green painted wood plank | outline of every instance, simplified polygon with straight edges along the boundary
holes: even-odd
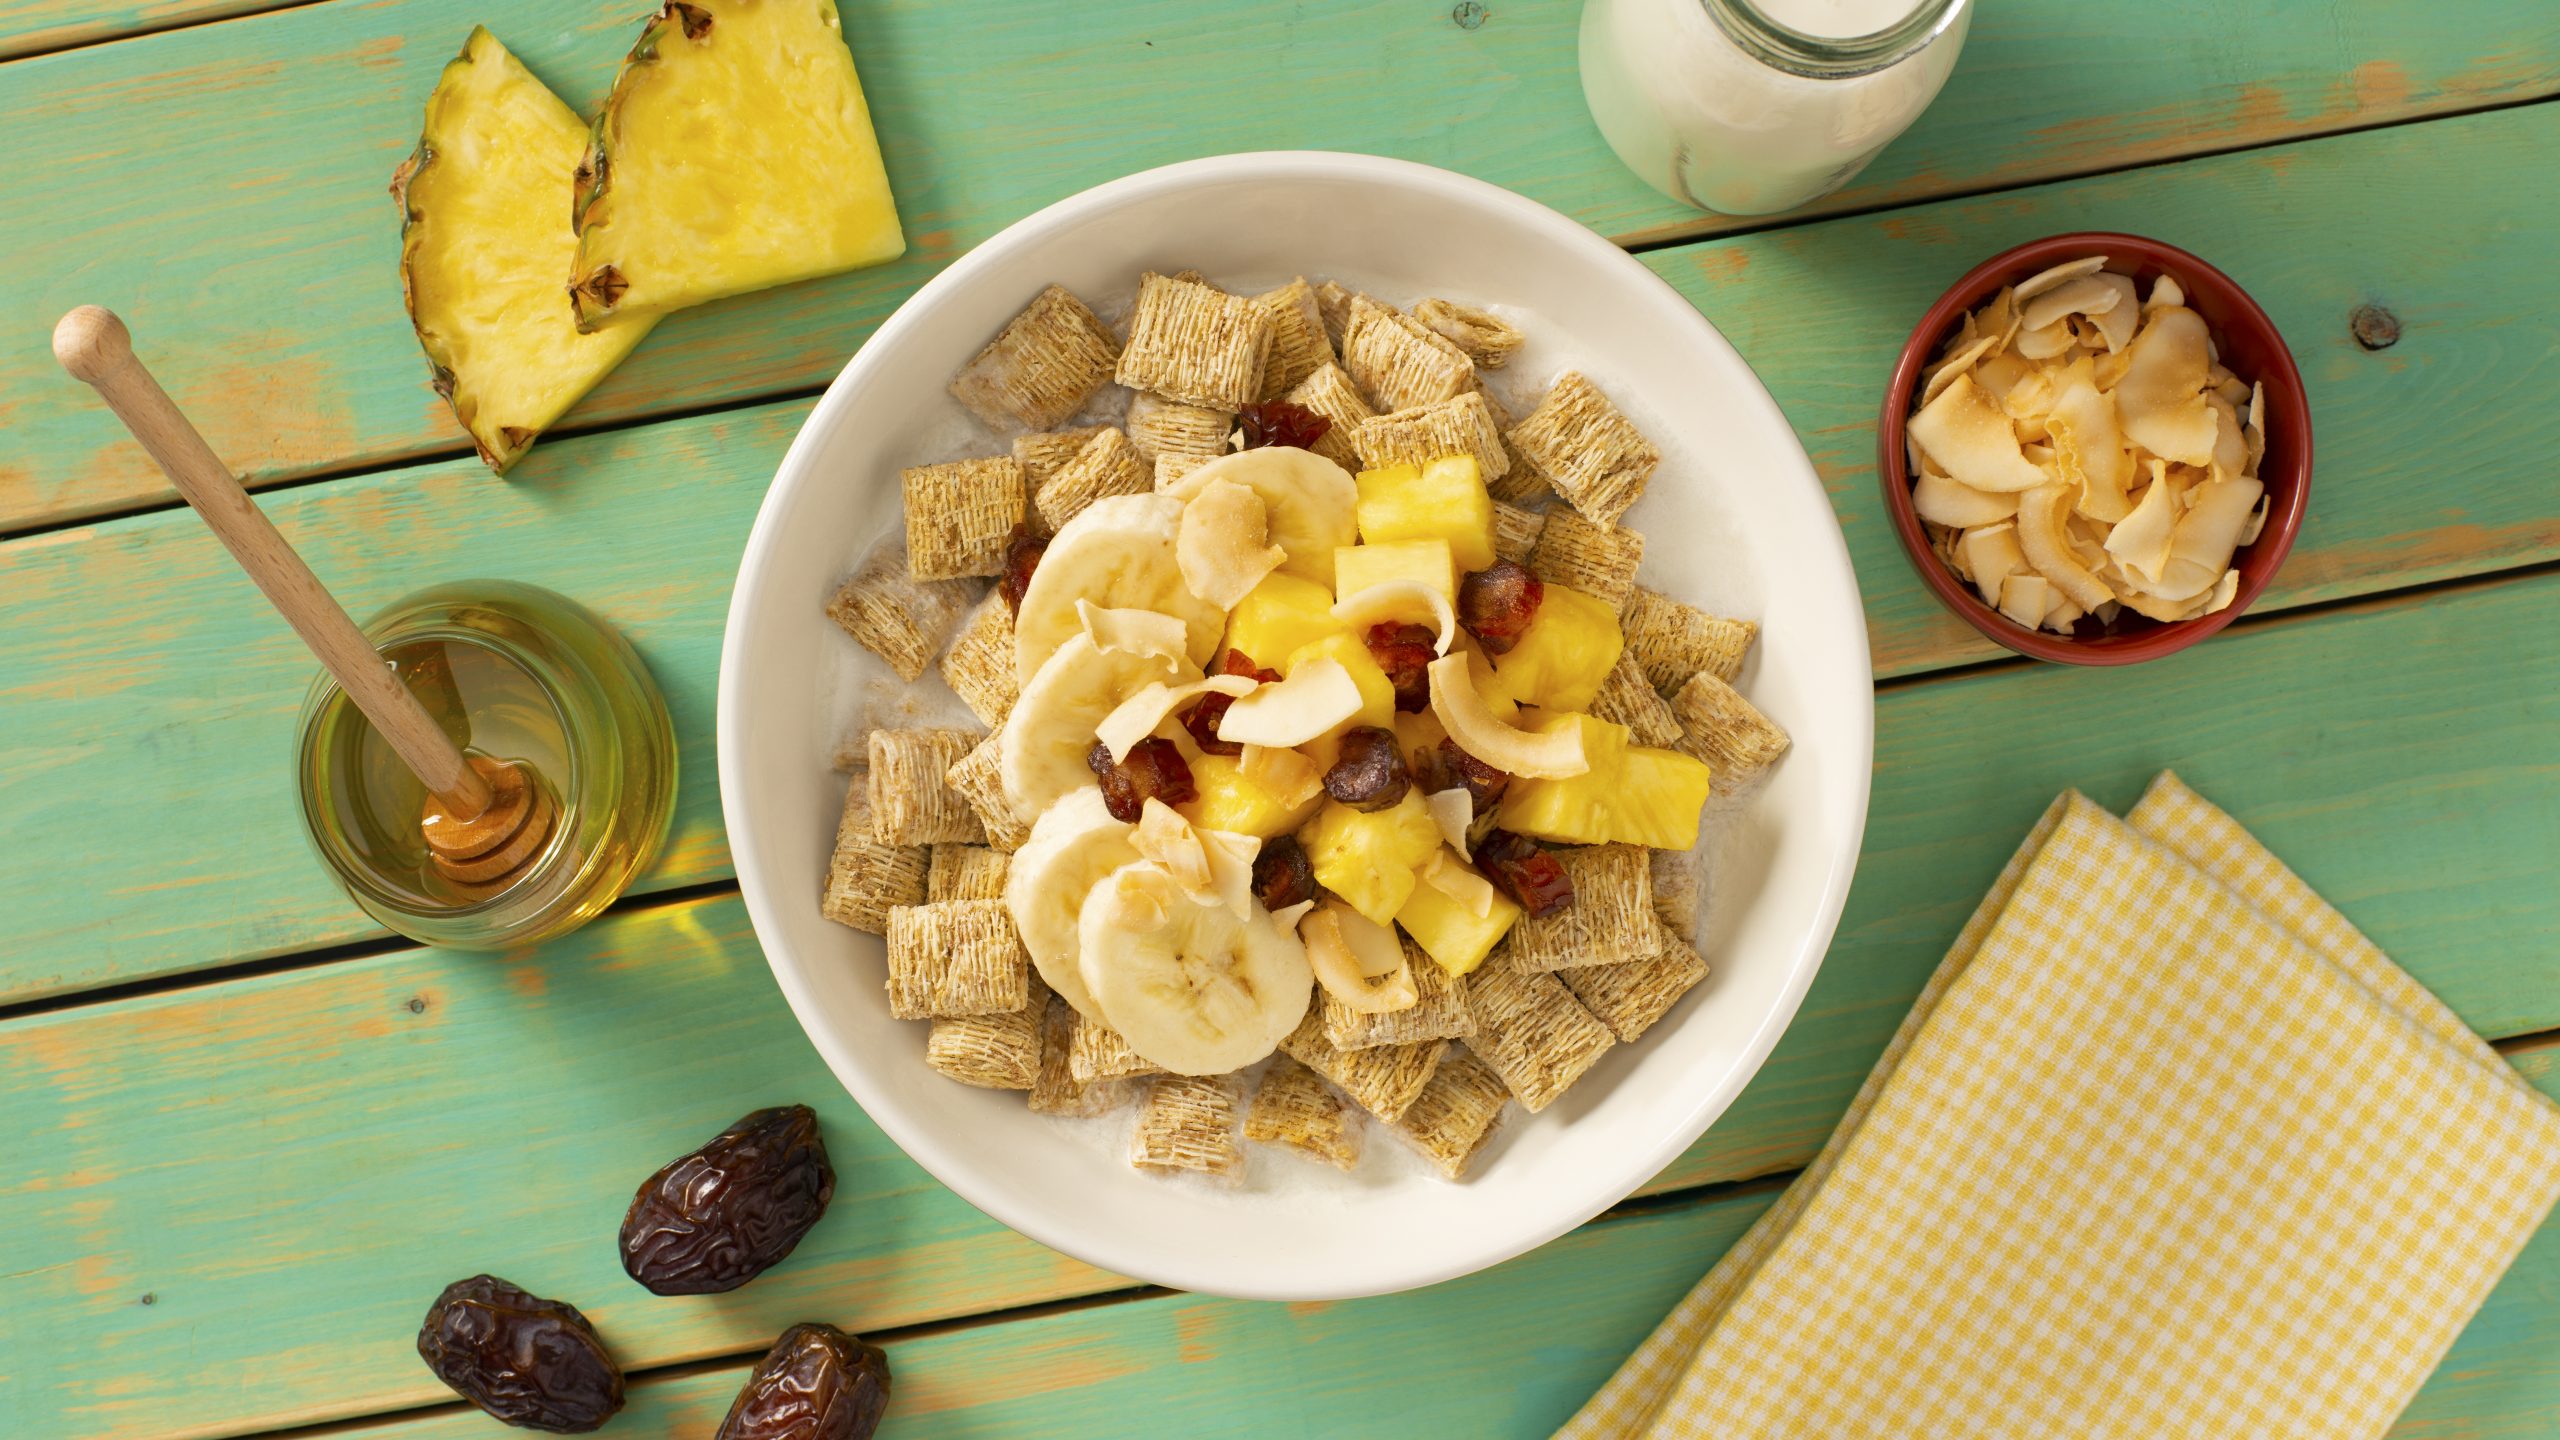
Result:
[[[55,373],[39,339],[69,305],[93,300],[122,309],[219,450],[258,483],[457,451],[457,433],[429,391],[392,282],[397,239],[382,185],[411,144],[432,73],[486,8],[461,0],[338,1],[0,66],[0,151],[24,159],[0,170],[0,334],[0,417],[16,442],[0,465],[0,530],[128,507],[164,496],[163,482],[81,390]],[[575,417],[584,426],[814,387],[925,276],[1008,221],[1087,185],[1160,162],[1254,147],[1340,148],[1401,154],[1497,180],[1614,234],[1654,238],[1707,231],[1622,171],[1582,112],[1571,0],[1506,3],[1469,31],[1440,3],[1383,7],[1346,0],[1245,10],[1160,0],[1118,6],[894,0],[846,7],[915,248],[898,266],[719,306],[669,322]],[[2420,8],[2289,0],[2236,13],[2216,0],[1986,3],[1969,52],[1940,104],[1837,206],[1872,207],[2560,92],[2560,13],[2516,0],[2493,22],[2446,26]],[[577,104],[594,102],[627,42],[632,9],[575,0],[526,0],[499,20],[504,39]],[[69,23],[118,23],[137,0],[85,0]]]
[[[296,0],[0,0],[0,61],[19,58],[282,8]]]
[[[2303,539],[2267,607],[2494,568],[2560,554],[2560,510],[2539,459],[2560,445],[2560,415],[2533,398],[2560,384],[2560,289],[2528,229],[2441,175],[2456,171],[2541,196],[2514,168],[2560,144],[2560,105],[2383,131],[1884,217],[1839,221],[1654,257],[1761,360],[1830,481],[1859,566],[1881,673],[1907,673],[1991,653],[1926,597],[1884,529],[1866,460],[1872,438],[1864,384],[1837,378],[1882,372],[1897,328],[1869,318],[1914,313],[1966,256],[2072,217],[2129,222],[2146,213],[2183,238],[2229,209],[2242,233],[2212,254],[2303,256],[2299,264],[2228,259],[2300,336],[2322,426],[2317,498]],[[51,993],[374,934],[328,887],[303,851],[278,762],[211,764],[212,757],[283,754],[308,665],[189,515],[171,511],[0,545],[0,609],[20,638],[0,660],[0,822],[78,837],[0,873],[0,998]],[[551,583],[634,628],[674,698],[688,755],[678,845],[652,885],[723,876],[708,745],[711,686],[731,569],[763,485],[805,406],[793,403],[553,442],[502,483],[466,460],[309,486],[274,498],[273,511],[360,609],[449,572],[442,549],[469,534],[482,572]],[[2442,232],[2376,221],[2374,251],[2293,217],[2325,215],[2374,192],[2423,200]],[[2400,309],[2407,336],[2389,352],[2365,353],[2344,335],[2344,310],[2369,293]],[[232,818],[227,831],[172,829],[171,805]],[[2431,163],[2421,148],[2431,137],[2473,159],[2466,168]]]
[[[0,1364],[0,1404],[81,1436],[227,1433],[419,1403],[431,1397],[404,1337],[442,1282],[481,1266],[589,1304],[635,1366],[739,1352],[819,1304],[841,1322],[875,1328],[1084,1294],[1115,1283],[998,1229],[901,1159],[833,1085],[774,992],[735,898],[721,896],[624,913],[528,958],[406,951],[62,1011],[0,1025],[0,1131],[19,1138],[0,1190],[0,1312],[21,1326]],[[1961,920],[2044,800],[2068,783],[2120,805],[2165,763],[2226,804],[2485,1034],[2560,1026],[2560,901],[2532,868],[2560,849],[2560,697],[2551,693],[2560,640],[2530,621],[2560,600],[2560,576],[2547,575],[2250,627],[2159,667],[2145,713],[2195,716],[2191,734],[2128,738],[2126,677],[2025,666],[1898,687],[1882,696],[1876,814],[1839,938],[1795,1027],[1733,1112],[1648,1189],[1675,1188],[1799,1166],[1821,1140]],[[649,1301],[621,1279],[607,1240],[632,1184],[669,1153],[751,1106],[794,1098],[820,1104],[845,1173],[836,1210],[789,1267],[726,1301]],[[2372,655],[2396,657],[2355,687],[2333,683]],[[1983,716],[2033,715],[2014,735]]]
[[[2126,230],[2180,244],[2226,270],[2255,296],[2287,336],[2310,392],[2316,437],[2313,500],[2302,534],[2259,611],[2560,557],[2560,517],[2545,457],[2560,444],[2560,414],[2539,399],[2560,385],[2560,279],[2549,278],[2548,237],[2560,222],[2560,192],[2541,180],[2560,135],[2560,105],[2368,133],[1650,253],[1645,258],[1723,330],[1770,385],[1831,489],[1857,564],[1878,674],[1890,676],[2004,654],[1945,610],[1915,576],[1885,516],[1875,477],[1875,418],[1882,387],[1909,329],[1950,283],[1984,257],[2023,241],[2067,230]],[[2383,352],[2365,351],[2349,332],[2349,314],[2367,303],[2388,307],[2402,322],[2401,340]]]
[[[894,1399],[883,1437],[1175,1434],[1401,1437],[1415,1434],[1544,1437],[1596,1389],[1688,1287],[1770,1203],[1765,1193],[1721,1194],[1660,1212],[1607,1219],[1487,1273],[1404,1295],[1323,1306],[1249,1304],[1183,1296],[1157,1297],[889,1341]],[[2530,1243],[2392,1433],[2403,1440],[2547,1436],[2560,1385],[2560,1226],[2547,1225]],[[621,1424],[643,1434],[703,1434],[716,1425],[743,1378],[743,1365],[638,1382]],[[475,1440],[489,1431],[481,1416],[453,1407],[361,1432],[388,1440]],[[2547,1093],[2560,1092],[2548,1050],[2519,1060]]]

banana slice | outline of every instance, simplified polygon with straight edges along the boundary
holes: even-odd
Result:
[[[1280,547],[1287,557],[1280,569],[1331,588],[1334,581],[1334,549],[1356,543],[1358,489],[1352,476],[1335,463],[1311,451],[1283,446],[1268,446],[1224,456],[1194,469],[1162,493],[1186,503],[1214,481],[1225,480],[1253,490],[1265,502],[1267,543]]]
[[[1104,1019],[1138,1054],[1172,1072],[1187,1075],[1224,1074],[1265,1058],[1304,1019],[1313,977],[1303,945],[1258,908],[1241,920],[1221,903],[1195,901],[1163,867],[1143,861],[1114,870],[1095,885],[1085,900],[1079,924],[1082,980]]]
[[[1225,624],[1225,612],[1190,592],[1175,555],[1183,502],[1164,494],[1113,496],[1093,503],[1062,526],[1043,553],[1023,594],[1016,619],[1017,677],[1026,687],[1060,646],[1084,631],[1077,603],[1080,599],[1100,608],[1149,610],[1172,615],[1186,625],[1191,659],[1202,664],[1212,655]]]
[[[1088,788],[1069,794],[1040,814],[1022,848],[1011,858],[1003,897],[1018,932],[1044,982],[1079,1012],[1097,1021],[1103,1018],[1084,984],[1079,967],[1080,941],[1078,919],[1086,898],[1101,879],[1141,858],[1130,841],[1135,827],[1111,817],[1099,789]]]
[[[1154,683],[1181,685],[1201,678],[1199,669],[1185,658],[1102,648],[1081,631],[1061,645],[1025,686],[1006,720],[999,756],[999,780],[1020,814],[1039,816],[1064,794],[1098,784],[1086,758],[1104,721],[1128,698]]]

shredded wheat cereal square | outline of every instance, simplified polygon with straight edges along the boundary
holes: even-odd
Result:
[[[1119,358],[1116,378],[1123,385],[1193,405],[1231,410],[1258,398],[1264,362],[1273,341],[1272,315],[1252,300],[1230,295],[1205,285],[1159,275],[1143,277],[1130,321],[1130,337]]]
[[[1631,1044],[1662,1018],[1682,996],[1708,976],[1709,967],[1693,948],[1664,925],[1660,951],[1652,958],[1625,964],[1570,968],[1555,974],[1595,1018],[1608,1027],[1620,1042]]]
[[[1420,465],[1443,456],[1466,454],[1476,459],[1481,475],[1488,481],[1499,477],[1509,467],[1508,453],[1486,397],[1480,392],[1471,391],[1448,400],[1374,417],[1357,425],[1351,438],[1363,469],[1379,469],[1402,464]]]
[[[1636,589],[1635,577],[1644,553],[1644,538],[1639,532],[1614,525],[1596,524],[1570,508],[1551,511],[1526,564],[1543,582],[1585,591],[1622,610]]]
[[[1546,521],[1547,515],[1498,502],[1494,505],[1493,546],[1498,557],[1525,566]]]
[[[999,593],[991,591],[972,609],[940,661],[940,672],[947,685],[991,731],[999,730],[1019,696],[1013,611]]]
[[[1723,680],[1704,671],[1690,678],[1672,698],[1672,708],[1685,733],[1678,748],[1709,763],[1715,779],[1729,785],[1740,784],[1773,762],[1789,748],[1790,740],[1786,733]]]
[[[970,602],[973,587],[963,580],[918,581],[909,574],[902,554],[892,545],[875,550],[828,602],[825,613],[851,637],[885,661],[903,680],[913,682],[925,672],[945,636]]]
[[[1638,745],[1669,747],[1679,739],[1682,731],[1667,702],[1647,681],[1631,656],[1622,653],[1589,707],[1589,714],[1627,727]]]
[[[1285,1145],[1309,1157],[1348,1171],[1358,1164],[1362,1137],[1351,1107],[1308,1068],[1284,1055],[1271,1061],[1257,1085],[1245,1119],[1244,1134],[1249,1141]]]
[[[940,844],[931,847],[927,874],[926,899],[931,902],[954,900],[1002,900],[1009,868],[1009,856],[980,845]]]
[[[873,730],[868,741],[870,806],[878,838],[894,844],[980,843],[986,838],[983,826],[960,793],[945,778],[951,766],[978,744],[978,736],[958,730]]]
[[[1353,291],[1332,280],[1323,280],[1314,286],[1321,322],[1328,341],[1337,352],[1341,349],[1353,302],[1361,299],[1385,309],[1384,303],[1359,292]]]
[[[1478,1033],[1462,1043],[1496,1072],[1527,1111],[1542,1111],[1592,1067],[1615,1042],[1613,1035],[1553,975],[1518,971],[1506,966],[1487,964],[1468,977],[1469,997],[1478,1021]]]
[[[1542,403],[1508,433],[1508,439],[1550,485],[1586,517],[1611,526],[1640,497],[1660,458],[1658,452],[1589,380],[1575,371],[1561,374]]]
[[[1041,292],[950,382],[950,393],[982,421],[997,428],[1013,422],[1033,431],[1049,430],[1076,413],[1099,386],[1111,378],[1119,350],[1110,328],[1083,302],[1061,287],[1052,284]]]
[[[1065,1001],[1052,995],[1043,1008],[1040,1067],[1028,1100],[1029,1108],[1036,1113],[1086,1118],[1109,1113],[1129,1098],[1129,1088],[1126,1080],[1112,1079],[1084,1082],[1076,1080],[1070,1070],[1071,1045],[1078,1020],[1075,1012]]]
[[[1095,436],[1077,456],[1041,483],[1034,497],[1034,508],[1043,526],[1053,533],[1097,499],[1120,495],[1145,494],[1151,489],[1152,478],[1149,467],[1123,431],[1108,427]]]
[[[1001,731],[983,737],[945,771],[946,784],[957,794],[979,827],[979,835],[973,837],[1008,855],[1021,848],[1030,834],[1030,822],[1021,817],[1012,800],[1005,793],[1000,780]]]
[[[1434,1162],[1448,1180],[1460,1180],[1494,1130],[1512,1094],[1502,1078],[1467,1049],[1453,1047],[1408,1110],[1390,1128]]]
[[[1380,1120],[1391,1121],[1403,1114],[1428,1080],[1448,1042],[1436,1040],[1373,1047],[1356,1051],[1341,1051],[1324,1037],[1322,1010],[1311,1006],[1308,1015],[1280,1047],[1284,1053],[1315,1071]]]
[[[848,788],[821,906],[826,919],[875,934],[885,934],[891,910],[923,901],[927,882],[927,857],[922,847],[885,844],[875,839],[865,779],[857,776]]]
[[[928,1038],[926,1060],[928,1066],[954,1080],[981,1088],[1030,1091],[1039,1080],[1048,992],[1034,977],[1030,985],[1030,1001],[1021,1009],[1001,1014],[934,1018]]]
[[[1029,1005],[1030,960],[1003,904],[990,901],[946,901],[899,907],[891,912],[887,931],[888,989],[893,1017],[903,1019],[1006,1014]]]
[[[1375,414],[1339,365],[1327,363],[1300,381],[1284,398],[1332,422],[1313,447],[1315,451],[1347,469],[1357,469],[1358,459],[1352,438],[1360,425]]]
[[[1475,369],[1463,351],[1408,316],[1358,296],[1351,303],[1341,347],[1341,364],[1366,403],[1378,412],[1389,413],[1448,400],[1474,387]]]
[[[1336,1049],[1347,1052],[1392,1045],[1460,1038],[1474,1032],[1474,1021],[1466,1006],[1463,986],[1408,937],[1400,937],[1407,963],[1417,987],[1417,1003],[1397,1012],[1367,1013],[1355,1011],[1328,992],[1319,990],[1326,1041]]]
[[[1094,436],[1110,426],[1094,425],[1062,430],[1029,433],[1016,437],[1011,444],[1014,457],[1023,466],[1029,483],[1036,486],[1074,458]]]
[[[1660,933],[1652,911],[1650,862],[1645,847],[1626,844],[1571,847],[1552,852],[1572,884],[1573,903],[1545,917],[1521,917],[1505,942],[1511,965],[1524,972],[1546,972],[1575,966],[1626,963],[1655,955]]]
[[[1182,1170],[1231,1180],[1241,1176],[1246,1160],[1235,1134],[1242,1086],[1234,1076],[1160,1076],[1147,1083],[1132,1140],[1130,1156],[1132,1165],[1145,1170]]]
[[[1708,673],[1729,685],[1736,680],[1759,627],[1754,622],[1717,617],[1649,588],[1638,587],[1623,610],[1622,623],[1626,649],[1658,692],[1668,699],[1695,674]]]
[[[1273,318],[1273,342],[1266,360],[1259,399],[1279,399],[1308,375],[1334,361],[1332,346],[1326,332],[1317,293],[1302,276],[1289,284],[1255,297],[1255,302]]]
[[[1029,513],[1028,481],[1021,464],[1008,455],[908,468],[902,471],[902,498],[907,531],[907,556],[909,573],[926,580],[994,576],[1001,572],[1008,539]]]
[[[1143,460],[1153,463],[1169,455],[1211,458],[1224,453],[1233,426],[1232,412],[1189,404],[1142,392],[1133,396],[1124,419],[1125,432]]]
[[[1489,370],[1501,367],[1523,346],[1526,337],[1517,327],[1486,310],[1435,298],[1421,301],[1411,311],[1415,319],[1462,350],[1479,369]]]
[[[1079,1015],[1070,1041],[1069,1056],[1069,1073],[1077,1082],[1087,1084],[1112,1079],[1161,1073],[1161,1068],[1139,1055],[1117,1031],[1098,1021]]]

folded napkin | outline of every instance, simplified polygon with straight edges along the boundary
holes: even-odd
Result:
[[[2074,793],[2047,810],[1968,923],[1817,1159],[1563,1431],[1560,1440],[1642,1437],[2378,1436],[2389,1427],[2560,1195],[2560,1111],[2226,815],[2164,773],[2124,822]]]

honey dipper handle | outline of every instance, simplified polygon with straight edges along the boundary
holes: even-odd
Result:
[[[458,817],[477,816],[491,804],[491,789],[249,496],[135,355],[122,320],[104,308],[84,305],[63,316],[53,335],[54,352],[64,369],[96,390],[406,765]]]

